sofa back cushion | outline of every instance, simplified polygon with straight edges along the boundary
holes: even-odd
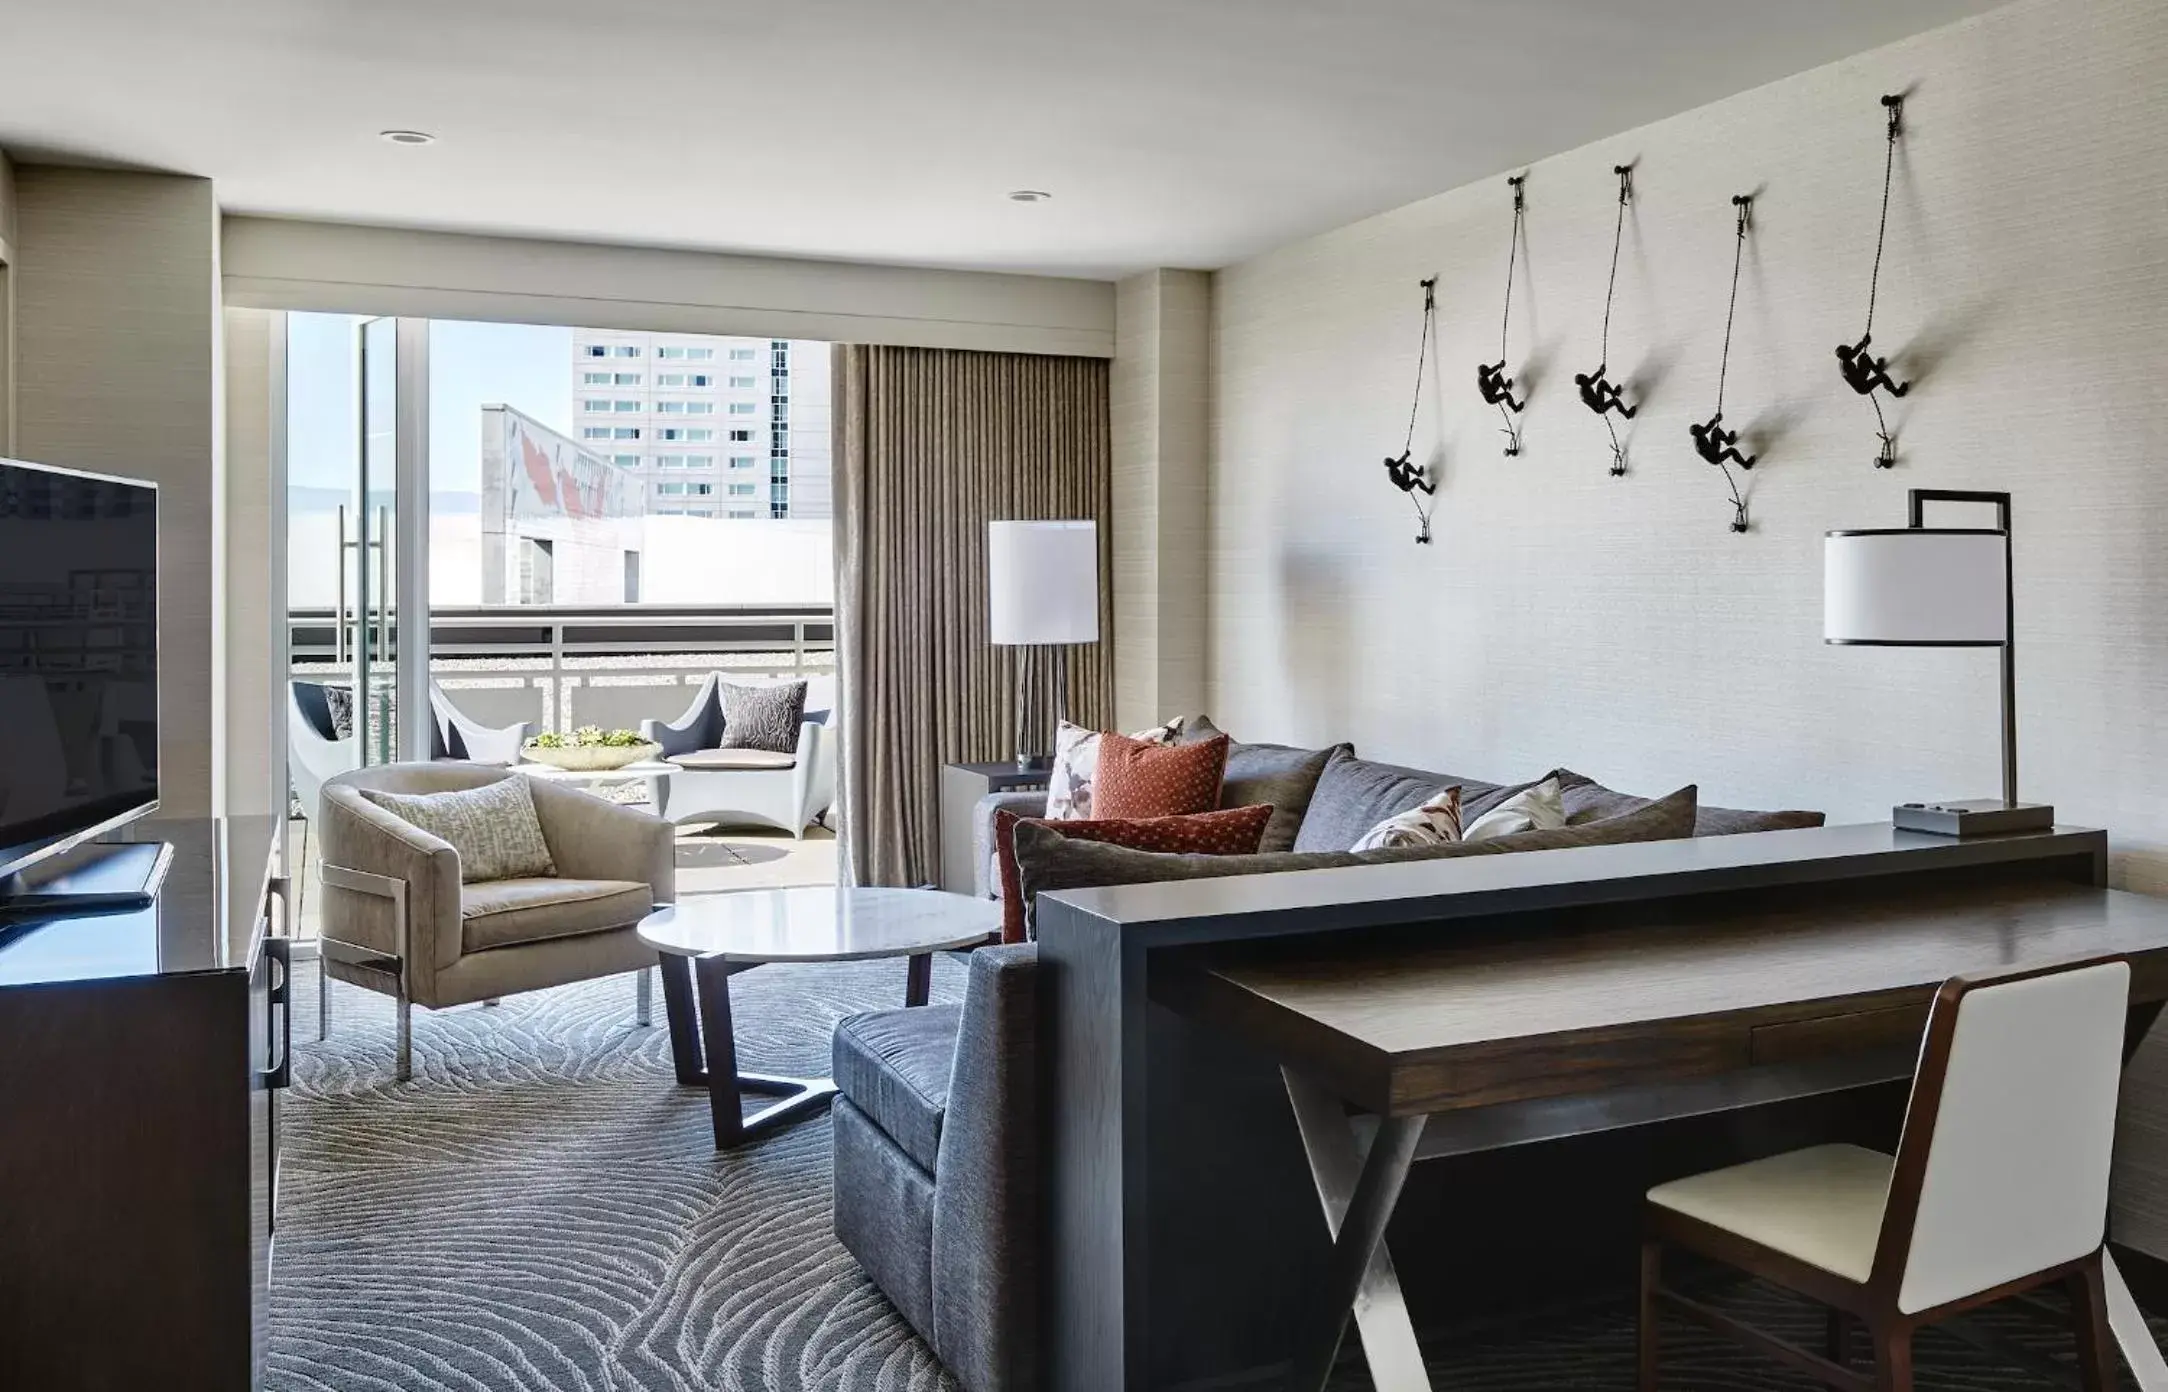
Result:
[[[1263,804],[1274,810],[1258,850],[1266,852],[1292,851],[1326,763],[1337,753],[1353,754],[1352,745],[1342,744],[1318,750],[1268,743],[1252,744],[1231,740],[1218,804],[1222,809]],[[1204,742],[1222,733],[1207,716],[1199,715],[1180,721],[1177,744]]]
[[[1036,901],[1040,894],[1057,890],[1383,864],[1689,837],[1695,825],[1697,789],[1690,785],[1623,816],[1556,829],[1534,830],[1479,841],[1359,852],[1336,851],[1220,856],[1153,853],[1079,840],[1066,840],[1052,829],[1020,820],[1012,834],[1021,900],[1026,909],[1027,934],[1037,939]]]
[[[1321,772],[1291,850],[1298,852],[1345,852],[1372,829],[1388,819],[1426,803],[1448,786],[1460,786],[1463,818],[1469,823],[1487,811],[1507,791],[1487,781],[1387,764],[1356,758],[1351,748],[1343,745],[1333,750]]]
[[[1793,810],[1763,811],[1734,809],[1703,805],[1698,808],[1694,836],[1726,835],[1773,830],[1819,827],[1825,824],[1825,814],[1817,811]],[[1616,791],[1570,769],[1556,769],[1549,776],[1560,780],[1569,825],[1613,817],[1646,805],[1649,799]]]
[[[1199,814],[1127,820],[1022,818],[1012,811],[996,811],[994,823],[999,890],[1003,905],[1003,942],[1012,943],[1028,940],[1028,916],[1014,849],[1015,830],[1021,822],[1060,836],[1152,852],[1212,855],[1255,855],[1273,810],[1269,806],[1258,805]]]

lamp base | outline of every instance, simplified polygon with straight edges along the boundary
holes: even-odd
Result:
[[[2033,832],[2052,829],[2056,813],[2052,805],[2022,803],[2006,804],[2001,798],[1900,804],[1892,809],[1892,823],[1900,829],[1957,837]]]

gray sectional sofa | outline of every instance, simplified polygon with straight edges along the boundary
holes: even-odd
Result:
[[[858,1015],[841,1021],[834,1036],[835,1227],[839,1238],[968,1392],[1018,1392],[1038,1386],[1039,1246],[1039,1043],[1035,945],[1026,943],[973,953],[963,1003]],[[1507,785],[1360,760],[1346,744],[1322,751],[1237,743],[1231,749],[1222,805],[1272,804],[1279,809],[1257,857],[1167,857],[1074,841],[1075,854],[1025,883],[1057,887],[1202,873],[1272,872],[1425,854],[1441,848],[1349,854],[1349,847],[1373,826],[1457,782],[1471,819],[1539,780]],[[1619,793],[1569,771],[1559,770],[1569,829],[1531,832],[1474,845],[1488,853],[1607,841],[1722,834],[1821,825],[1821,814],[1700,808],[1690,787],[1658,800]],[[1043,812],[1044,793],[992,795],[980,802],[976,818],[980,894],[989,893],[993,813],[1006,808],[1028,816]],[[1210,737],[1210,722],[1190,721],[1183,737]],[[1059,840],[1019,832],[1018,849]]]

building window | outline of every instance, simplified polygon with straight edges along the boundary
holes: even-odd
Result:
[[[730,402],[729,407],[729,414],[736,415],[750,415],[755,413],[757,407],[751,402]]]
[[[641,430],[636,427],[612,427],[610,438],[614,440],[637,440],[641,438]]]
[[[610,427],[605,427],[590,426],[582,428],[582,438],[592,440],[606,440],[612,438]]]
[[[670,345],[657,348],[657,358],[673,360],[694,361],[707,361],[713,358],[714,352],[713,348],[682,345]]]
[[[726,486],[728,495],[734,497],[757,497],[758,489],[756,484],[748,483],[732,483]]]
[[[685,384],[686,374],[680,373],[663,373],[657,375],[656,384],[657,388],[674,387],[681,387]]]
[[[684,404],[686,413],[696,415],[714,414],[714,403],[707,401],[692,401]]]
[[[642,374],[636,372],[630,373],[614,373],[614,385],[621,386],[640,386],[642,379]]]
[[[756,462],[755,457],[748,455],[734,455],[729,457],[729,467],[735,470],[750,469],[754,467]]]
[[[714,455],[688,455],[685,460],[686,466],[693,468],[711,468],[714,463]]]
[[[638,413],[641,409],[641,404],[638,400],[617,399],[614,404],[614,410],[618,413]]]
[[[754,509],[746,508],[730,508],[726,514],[730,519],[743,520],[753,520],[758,515]]]
[[[637,454],[619,454],[614,457],[614,463],[620,467],[629,468],[637,468],[641,461],[641,456]]]
[[[581,410],[588,412],[607,412],[610,408],[610,401],[606,399],[584,399],[581,404]]]
[[[591,344],[586,347],[586,356],[593,358],[603,358],[608,356],[608,346],[599,344]]]
[[[729,380],[729,386],[734,389],[751,389],[757,387],[756,379],[751,376],[733,375]]]
[[[690,375],[690,385],[699,388],[713,387],[715,380],[713,375],[708,373],[696,373]]]
[[[655,412],[659,414],[684,414],[686,402],[678,401],[658,401],[655,405]]]
[[[654,488],[657,496],[682,496],[687,488],[683,482],[671,481],[655,483]]]
[[[612,374],[605,372],[588,372],[583,375],[583,385],[594,386],[606,386],[612,384]]]
[[[729,352],[729,360],[735,362],[748,362],[757,360],[757,350],[749,347],[732,348]]]
[[[553,544],[549,539],[521,538],[519,569],[520,603],[546,605],[553,602]]]
[[[745,429],[733,429],[728,432],[728,439],[734,443],[750,443],[752,439],[752,431]]]
[[[616,357],[629,359],[641,357],[641,349],[638,345],[625,345],[617,345],[613,351]]]

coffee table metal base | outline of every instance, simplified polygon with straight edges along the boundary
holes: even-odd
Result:
[[[729,996],[729,977],[762,964],[729,962],[719,957],[692,958],[668,952],[660,954],[666,1013],[677,1082],[687,1086],[704,1086],[708,1089],[716,1148],[732,1148],[796,1120],[825,1111],[838,1091],[830,1078],[798,1078],[738,1072]],[[910,956],[905,1005],[925,1005],[930,988],[931,954]],[[779,1100],[745,1116],[742,1099],[745,1094],[775,1097]]]

